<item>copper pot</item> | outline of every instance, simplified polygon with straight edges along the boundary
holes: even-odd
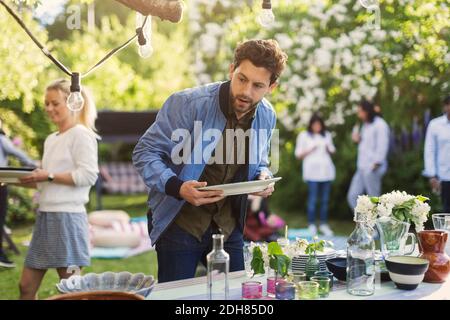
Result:
[[[420,257],[429,260],[430,264],[424,278],[424,282],[439,283],[445,282],[450,272],[450,258],[444,251],[446,243],[448,239],[448,233],[444,231],[432,230],[427,230],[418,232],[419,245],[421,254]]]

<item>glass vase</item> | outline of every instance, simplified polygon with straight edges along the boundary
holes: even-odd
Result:
[[[355,215],[356,228],[347,240],[347,292],[352,295],[361,296],[366,296],[374,294],[375,288],[375,245],[372,234],[373,234],[373,229],[362,216],[357,213]]]
[[[308,258],[308,259],[305,266],[305,271],[307,280],[311,280],[309,279],[314,276],[316,272],[320,270],[320,263],[316,256],[314,255],[310,255]]]

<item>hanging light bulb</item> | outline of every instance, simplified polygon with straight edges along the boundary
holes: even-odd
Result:
[[[271,0],[263,0],[261,13],[257,19],[261,26],[265,28],[269,28],[273,25],[275,21],[275,17],[274,14],[272,10]]]
[[[69,110],[76,112],[80,111],[83,108],[84,104],[84,99],[81,93],[81,87],[80,74],[78,73],[72,73],[71,78],[71,84],[70,89],[71,93],[67,99],[67,106]]]
[[[359,0],[359,1],[361,5],[362,6],[367,9],[368,8],[375,6],[378,6],[378,0]]]
[[[153,49],[151,41],[152,29],[151,30],[152,20],[152,16],[145,16],[138,12],[136,12],[136,31],[138,35],[138,41],[137,39],[138,49],[139,55],[143,58],[147,58],[151,56],[153,52]],[[145,21],[144,28],[143,25]]]

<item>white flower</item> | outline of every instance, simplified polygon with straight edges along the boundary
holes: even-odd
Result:
[[[331,67],[332,63],[332,56],[330,52],[329,51],[322,48],[319,48],[314,51],[314,55],[315,65],[324,72],[329,71]]]
[[[280,46],[283,50],[288,50],[292,47],[294,43],[293,40],[286,34],[283,33],[275,35],[275,38],[278,42]]]
[[[298,40],[298,41],[302,48],[306,49],[310,47],[314,46],[315,43],[314,38],[309,35],[302,35]]]
[[[360,221],[360,220],[368,222],[373,222],[376,218],[377,211],[376,210],[376,204],[372,202],[369,196],[365,195],[360,195],[357,200],[357,204],[354,210],[355,216],[355,220]]]

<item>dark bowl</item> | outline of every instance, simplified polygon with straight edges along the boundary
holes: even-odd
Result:
[[[334,277],[341,281],[346,281],[346,273],[347,259],[345,258],[332,258],[327,260],[326,261],[326,265],[329,271],[333,273]]]
[[[346,275],[347,259],[345,258],[334,258],[326,260],[326,264],[329,271],[333,273],[334,277],[341,281],[346,281]],[[391,281],[390,276],[388,271],[386,270],[382,270],[380,275],[381,279],[381,281]]]

